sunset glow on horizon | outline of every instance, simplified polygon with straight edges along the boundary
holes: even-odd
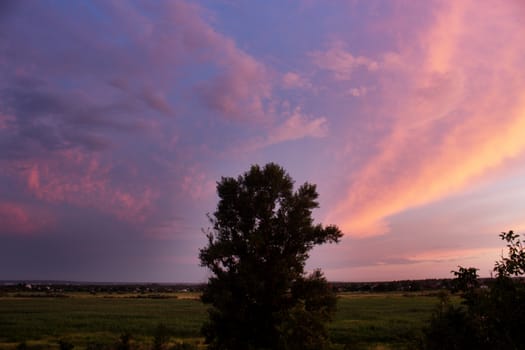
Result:
[[[525,232],[525,7],[521,1],[322,1],[313,0],[248,2],[214,1],[9,1],[0,5],[0,279],[31,279],[128,282],[204,282],[209,274],[198,263],[198,250],[207,243],[202,230],[208,226],[206,214],[214,211],[217,200],[214,184],[223,176],[237,176],[254,164],[277,162],[300,184],[307,181],[318,185],[320,207],[314,214],[318,222],[338,225],[345,235],[340,244],[315,248],[307,268],[322,268],[329,280],[354,281],[449,278],[458,265],[479,267],[481,276],[487,276],[505,247],[497,235],[502,231]]]

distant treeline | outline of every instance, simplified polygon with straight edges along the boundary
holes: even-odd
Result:
[[[447,290],[451,290],[453,286],[453,279],[425,279],[423,280],[407,280],[375,282],[331,282],[334,289],[338,292],[409,292],[441,290],[445,289]],[[481,284],[489,284],[491,280],[489,277],[484,279],[480,279]]]
[[[201,284],[157,284],[153,283],[141,284],[98,283],[94,284],[87,283],[63,282],[45,282],[37,281],[23,282],[19,281],[13,282],[0,282],[0,293],[12,292],[42,292],[52,294],[72,292],[103,293],[137,293],[141,294],[162,293],[201,292],[205,285]],[[423,280],[409,280],[374,282],[330,282],[333,289],[337,292],[411,292],[441,290],[445,289],[449,290],[453,289],[453,279],[427,279]],[[490,285],[493,279],[488,278],[479,279],[481,285]]]
[[[94,284],[86,283],[65,282],[17,281],[15,282],[0,282],[0,292],[42,292],[51,294],[73,292],[102,293],[140,293],[138,294],[163,293],[201,292],[205,285],[203,284],[157,284],[153,283],[143,284],[139,283],[135,284],[126,284],[112,283],[108,284],[98,283]],[[406,280],[382,282],[332,282],[330,283],[336,292],[397,292],[430,291],[435,290],[448,289],[452,288],[452,279],[427,279],[423,280]],[[481,284],[490,284],[490,279],[480,279]]]
[[[122,293],[154,294],[161,293],[200,292],[203,288],[205,284],[157,284],[153,283],[143,284],[128,284],[110,283],[106,284],[100,283],[92,284],[88,283],[50,282],[33,281],[27,282],[17,281],[15,282],[0,282],[0,293],[27,292],[40,293],[59,294],[74,292],[82,292],[94,294],[101,293],[101,294]]]

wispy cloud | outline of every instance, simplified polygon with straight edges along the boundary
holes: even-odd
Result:
[[[399,53],[404,68],[397,67],[392,73],[383,72],[381,78],[384,101],[393,101],[380,109],[391,116],[392,126],[388,136],[378,144],[378,151],[356,175],[352,180],[345,197],[334,211],[331,218],[342,225],[347,234],[362,236],[388,233],[388,217],[407,209],[431,202],[457,192],[470,185],[489,170],[523,154],[525,147],[525,140],[521,135],[521,130],[525,130],[525,81],[520,62],[525,51],[518,38],[525,33],[519,21],[508,21],[512,16],[513,6],[502,6],[495,10],[470,2],[462,2],[461,6],[453,4],[440,9],[426,30],[421,31],[418,47],[420,51],[408,50]],[[515,45],[498,45],[492,31],[496,26],[501,35],[508,36]]]
[[[234,47],[230,41],[226,41],[226,51],[225,62],[221,64],[218,75],[211,80],[201,85],[198,89],[204,100],[209,107],[219,112],[226,117],[238,120],[255,120],[264,118],[266,113],[266,101],[270,96],[270,90],[271,86],[267,77],[264,66],[253,58]],[[224,43],[218,43],[219,46]]]
[[[328,71],[332,73],[335,79],[342,80],[350,80],[354,72],[359,69],[364,69],[370,71],[376,71],[379,67],[378,62],[365,56],[356,56],[346,50],[344,42],[340,41],[333,41],[327,51],[316,51],[309,53],[314,63],[320,68]]]
[[[266,136],[257,138],[242,147],[243,152],[250,152],[264,148],[272,145],[276,145],[281,143],[298,140],[306,138],[325,138],[328,134],[328,123],[325,117],[314,118],[303,114],[300,108],[296,108],[290,113],[286,113],[284,121],[268,129]]]
[[[488,256],[492,258],[497,256],[501,253],[501,249],[497,248],[480,248],[476,249],[460,249],[440,250],[428,251],[420,252],[414,255],[406,257],[407,261],[416,262],[446,262],[450,261],[453,262],[460,263],[467,260],[475,258],[479,259],[481,257]]]
[[[307,78],[296,72],[286,72],[282,77],[282,83],[285,88],[290,89],[295,88],[304,89],[308,89],[313,88],[312,84]]]

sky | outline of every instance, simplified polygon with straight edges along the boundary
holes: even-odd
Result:
[[[522,0],[448,0],[432,1],[385,0],[137,1],[4,0],[0,2],[0,279],[41,279],[112,282],[205,282],[210,273],[198,265],[198,250],[206,245],[207,213],[213,213],[217,204],[216,183],[223,176],[238,176],[254,164],[279,163],[299,185],[306,182],[317,184],[320,207],[314,213],[316,222],[338,225],[345,234],[340,244],[314,248],[307,269],[321,268],[331,281],[372,281],[450,277],[457,265],[478,267],[481,276],[489,276],[495,262],[506,251],[498,233],[510,230],[525,231],[525,8]]]

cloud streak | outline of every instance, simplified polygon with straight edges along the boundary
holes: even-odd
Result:
[[[271,146],[287,142],[300,140],[307,138],[325,138],[328,134],[328,125],[326,117],[315,118],[304,115],[299,107],[293,111],[285,114],[286,118],[282,123],[272,127],[268,130],[266,136],[257,138],[247,144],[241,148],[243,152],[251,152]]]
[[[390,110],[391,130],[387,137],[378,144],[378,151],[352,179],[345,198],[341,201],[331,217],[342,225],[346,233],[357,236],[384,234],[389,231],[388,217],[408,209],[429,203],[460,191],[476,182],[490,170],[522,155],[525,149],[525,141],[520,135],[525,126],[525,80],[519,63],[525,49],[520,45],[500,46],[494,51],[491,32],[496,25],[501,34],[516,38],[525,33],[518,22],[503,20],[512,16],[513,6],[500,6],[495,15],[490,8],[471,2],[461,2],[462,6],[451,4],[435,12],[434,19],[418,39],[418,51],[410,50],[399,52],[402,76],[398,66],[395,72],[382,69],[380,79],[385,101],[393,101],[382,109],[383,113]],[[463,20],[468,15],[469,23]],[[394,72],[396,79],[391,80]]]
[[[340,80],[350,80],[354,72],[359,69],[365,69],[369,71],[373,71],[377,70],[379,66],[378,62],[364,56],[356,56],[346,50],[344,43],[341,41],[336,41],[332,43],[327,51],[316,51],[309,53],[314,63],[321,69],[331,72],[334,78]]]

